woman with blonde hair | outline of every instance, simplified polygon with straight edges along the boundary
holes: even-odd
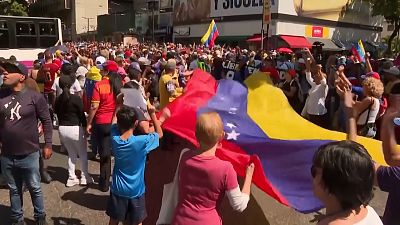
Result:
[[[227,195],[231,206],[236,210],[242,212],[247,206],[250,197],[250,188],[255,165],[252,162],[247,168],[243,186],[241,191],[237,180],[237,175],[231,163],[221,160],[215,156],[216,149],[224,137],[224,133],[222,120],[216,112],[208,112],[200,115],[197,119],[195,132],[199,146],[198,150],[193,151],[189,151],[183,154],[179,167],[179,198],[172,225],[222,225],[222,221],[217,209],[220,205],[224,196]]]
[[[382,96],[384,91],[384,87],[382,82],[380,80],[373,77],[367,77],[362,84],[365,98],[363,100],[354,102],[355,105],[354,108],[357,114],[358,114],[357,119],[358,134],[362,136],[371,137],[371,138],[375,137],[376,133],[376,129],[375,122],[378,116],[380,108],[380,100],[379,100]]]

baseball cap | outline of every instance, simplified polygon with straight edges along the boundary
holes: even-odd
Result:
[[[108,60],[103,64],[104,70],[111,72],[117,72],[118,70],[118,65],[115,61],[109,60]]]
[[[17,73],[21,74],[25,76],[28,76],[28,70],[26,66],[21,63],[17,61],[9,60],[4,60],[0,62],[0,66],[4,68],[7,72],[12,73]]]
[[[138,60],[138,62],[142,65],[147,66],[151,65],[151,64],[150,60],[144,57],[140,57]]]
[[[166,67],[164,68],[172,70],[176,69],[176,60],[174,59],[169,59],[167,62]]]
[[[140,72],[142,72],[142,71],[138,62],[132,62],[129,67],[130,68],[134,69]]]
[[[365,77],[372,77],[378,80],[380,80],[380,75],[376,72],[371,72],[367,73]]]
[[[395,66],[390,67],[389,69],[386,69],[382,70],[386,73],[391,74],[397,76],[399,76],[400,74],[400,70]]]
[[[95,61],[96,67],[101,70],[105,69],[104,68],[103,65],[106,61],[106,58],[102,56],[98,56]]]
[[[58,49],[55,53],[56,56],[65,55],[65,53],[63,51],[59,50]]]

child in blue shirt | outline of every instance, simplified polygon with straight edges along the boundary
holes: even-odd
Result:
[[[155,149],[159,146],[159,140],[163,135],[160,123],[156,117],[154,107],[148,107],[149,114],[154,123],[156,133],[151,133],[146,135],[134,136],[133,133],[138,124],[137,117],[134,108],[123,106],[116,111],[111,129],[111,136],[112,148],[115,160],[111,189],[106,213],[110,218],[109,225],[118,225],[119,221],[125,224],[140,225],[147,215],[145,205],[145,188],[144,175],[146,159],[146,155],[151,151]]]

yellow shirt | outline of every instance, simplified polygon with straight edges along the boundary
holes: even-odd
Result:
[[[177,76],[173,76],[170,74],[163,74],[160,79],[159,84],[160,103],[160,107],[161,109],[165,107],[169,102],[171,102],[176,99],[176,97],[180,96],[182,93],[182,88],[179,87],[179,83],[177,79]],[[171,94],[167,89],[167,85],[170,81],[171,82],[175,85],[175,89],[174,93]]]

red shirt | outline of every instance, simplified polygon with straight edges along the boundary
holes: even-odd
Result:
[[[53,63],[47,63],[43,65],[41,69],[46,73],[48,72],[50,74],[49,79],[50,77],[50,80],[45,82],[44,87],[44,93],[51,93],[53,92],[52,88],[54,81],[56,77],[56,73],[60,70],[60,68],[57,64]]]
[[[189,151],[182,156],[179,168],[179,201],[175,213],[172,225],[222,225],[221,218],[217,210],[221,203],[225,195],[225,192],[234,189],[238,186],[237,176],[231,163],[220,159],[215,156],[206,157],[197,155],[195,155],[195,151]]]
[[[58,58],[55,58],[53,61],[53,63],[57,64],[61,69],[62,64],[62,60]]]
[[[116,108],[116,103],[114,95],[110,86],[110,81],[106,78],[102,78],[104,79],[96,83],[93,92],[92,99],[92,103],[99,103],[98,109],[95,116],[95,120],[96,124],[111,124],[112,120],[113,114]]]

